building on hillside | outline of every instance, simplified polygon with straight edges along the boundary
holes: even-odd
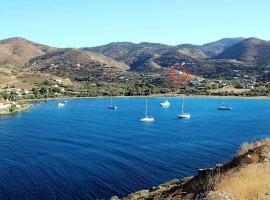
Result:
[[[6,100],[1,100],[0,98],[0,114],[7,113],[8,113],[13,103],[12,101]]]

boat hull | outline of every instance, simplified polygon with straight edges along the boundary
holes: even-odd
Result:
[[[160,103],[160,106],[165,107],[169,107],[170,105],[171,104],[167,101]]]
[[[218,110],[227,110],[228,111],[233,109],[230,107],[219,107]]]
[[[181,114],[177,116],[178,118],[185,119],[190,119],[191,117],[191,115],[189,114]]]
[[[117,106],[110,106],[107,108],[114,110],[118,109],[117,108]]]
[[[58,103],[57,107],[58,105],[58,108],[62,108],[66,105],[62,103]]]
[[[140,119],[142,120],[140,121],[145,122],[153,122],[154,120],[154,118],[152,117],[145,117]]]

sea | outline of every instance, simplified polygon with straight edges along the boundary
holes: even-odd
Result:
[[[221,111],[217,109],[220,100],[216,98],[185,98],[185,111],[191,114],[191,119],[178,119],[177,115],[181,108],[182,98],[148,98],[148,113],[156,118],[153,123],[144,123],[140,121],[145,111],[145,98],[125,98],[114,98],[113,103],[118,107],[117,111],[108,109],[110,98],[69,99],[63,108],[56,107],[63,100],[55,100],[34,104],[28,111],[12,115],[0,116],[0,199],[17,200],[38,200],[109,199],[114,195],[122,197],[139,190],[151,188],[174,178],[179,179],[197,174],[197,169],[211,167],[229,160],[238,152],[242,143],[255,141],[270,136],[270,99],[257,99],[223,98],[224,104],[231,106],[233,110],[227,111]],[[159,104],[167,99],[171,102],[171,106],[163,109]]]

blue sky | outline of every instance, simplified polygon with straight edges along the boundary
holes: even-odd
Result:
[[[270,36],[270,30],[269,26],[270,12],[270,0],[0,0],[0,39],[18,36],[37,42],[53,46],[62,47],[72,47],[95,46],[112,42],[129,41],[138,43],[143,41],[164,43],[174,45],[184,43],[202,44],[220,39],[226,37],[249,37],[253,36],[268,40]]]

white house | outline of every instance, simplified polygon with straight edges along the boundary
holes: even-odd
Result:
[[[0,100],[0,114],[3,113],[9,112],[10,107],[11,109],[12,103],[12,102],[7,100]]]

